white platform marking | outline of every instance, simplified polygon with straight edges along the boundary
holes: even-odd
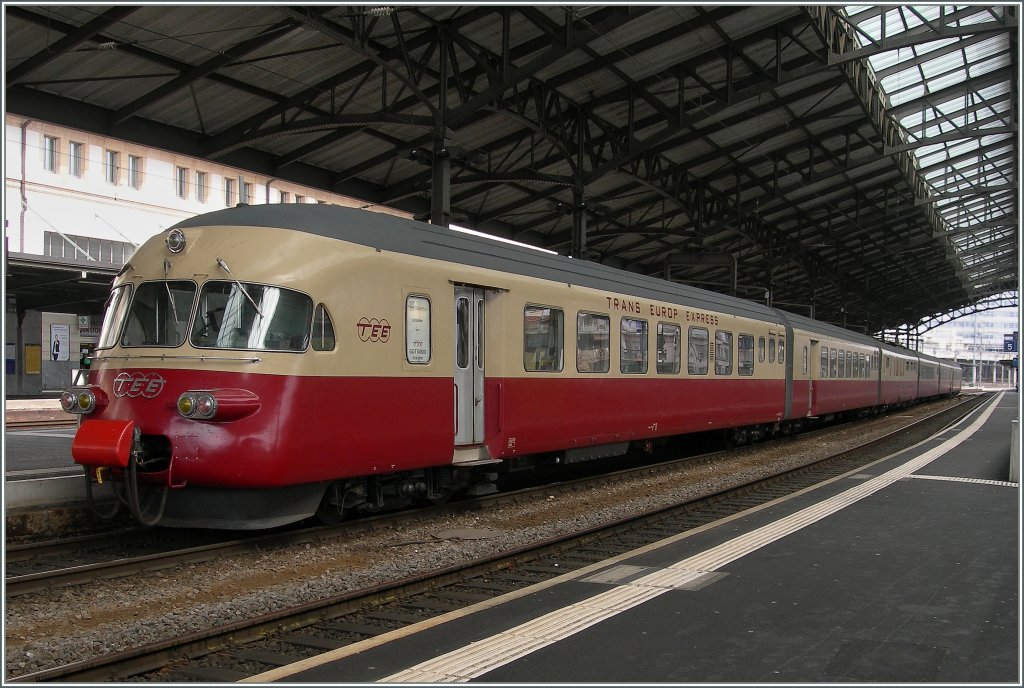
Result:
[[[976,420],[958,434],[918,457],[880,476],[793,514],[631,582],[471,644],[382,679],[381,682],[444,683],[469,681],[544,647],[582,631],[621,612],[634,608],[708,572],[713,571],[784,537],[813,524],[903,479],[956,447],[982,427],[998,405],[1001,393]]]

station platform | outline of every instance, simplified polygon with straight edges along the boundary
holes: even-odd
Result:
[[[62,409],[58,395],[27,398],[5,398],[5,423],[45,423],[55,421],[63,421],[69,419],[69,414]]]
[[[1012,421],[1018,417],[1018,394],[1002,392],[957,425],[924,442],[827,483],[521,591],[250,678],[249,682],[356,683],[383,682],[603,683],[706,682],[865,682],[1020,683],[1019,588],[1020,492],[1008,481]]]

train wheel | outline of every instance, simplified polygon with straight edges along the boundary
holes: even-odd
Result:
[[[438,506],[445,504],[450,500],[454,493],[453,489],[447,488],[441,488],[435,496],[429,497],[425,497],[422,499],[422,503]]]
[[[344,519],[344,510],[342,506],[325,499],[318,508],[316,514],[316,518],[322,523],[326,525],[337,525]]]

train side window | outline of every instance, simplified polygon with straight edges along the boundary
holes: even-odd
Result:
[[[733,336],[732,332],[717,330],[715,340],[715,374],[720,375],[731,375],[733,364],[732,358]]]
[[[431,359],[431,302],[426,296],[410,295],[407,297],[406,314],[406,337],[407,361],[411,364],[429,364]]]
[[[708,372],[709,362],[709,333],[706,328],[690,327],[688,331],[688,374],[693,375],[706,375]]]
[[[843,378],[847,377],[846,372],[846,352],[843,350],[838,350],[838,377]]]
[[[132,292],[132,284],[124,284],[113,289],[104,306],[104,313],[101,328],[99,342],[95,348],[99,349],[112,348],[117,342],[122,328]]]
[[[809,350],[807,345],[803,345],[802,368],[802,374],[806,377],[809,373]]]
[[[830,360],[830,378],[838,378],[838,365],[837,350],[834,348],[830,348],[829,354]]]
[[[758,342],[758,362],[763,363],[765,362],[766,352],[766,339],[764,336],[760,336]]]
[[[820,351],[820,379],[827,379],[829,376],[829,366],[828,362],[829,356],[829,352],[827,347],[822,347]]]
[[[459,369],[466,369],[468,365],[470,329],[469,320],[469,298],[458,298],[456,305],[456,363]]]
[[[754,335],[739,334],[737,345],[738,356],[737,371],[740,376],[751,376],[754,372]]]
[[[626,374],[646,374],[648,369],[648,321],[629,318],[622,318],[620,328],[620,372]]]
[[[323,304],[318,304],[314,313],[312,335],[312,348],[317,351],[330,351],[335,349],[336,341],[335,334],[331,318]]]
[[[589,313],[579,312],[577,316],[577,372],[608,373],[610,365],[610,316]]]
[[[785,339],[779,339],[778,344],[778,362],[781,364],[785,364]]]
[[[770,337],[768,341],[768,363],[775,363],[776,353],[776,341],[774,337]]]
[[[658,323],[657,336],[657,373],[662,374],[678,374],[680,370],[680,360],[681,328],[677,325],[662,323]]]
[[[542,306],[527,305],[524,309],[524,366],[526,371],[535,372],[557,372],[563,369],[563,310]]]

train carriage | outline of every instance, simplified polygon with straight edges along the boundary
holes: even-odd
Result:
[[[791,429],[806,418],[880,405],[896,373],[879,369],[879,344],[862,335],[739,299],[384,215],[329,206],[243,206],[191,218],[141,246],[115,281],[88,385],[63,395],[64,408],[84,415],[73,445],[73,458],[87,468],[87,482],[112,479],[142,522],[182,526],[266,528],[317,514],[331,520],[352,509],[373,510],[416,501],[441,501],[456,491],[490,492],[496,472],[616,455],[660,437],[723,429],[734,442]],[[901,379],[890,391],[897,402],[918,392]],[[891,346],[886,353],[910,362],[914,357]]]

